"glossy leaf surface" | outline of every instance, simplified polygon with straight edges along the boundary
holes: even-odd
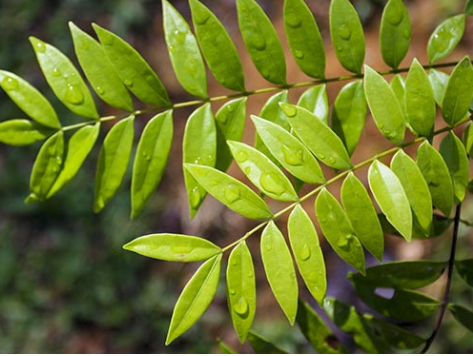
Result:
[[[203,314],[210,304],[216,292],[219,280],[222,255],[220,254],[203,263],[186,285],[183,290],[175,306],[171,320],[166,341],[166,345],[168,345],[194,325]]]
[[[272,291],[281,308],[292,326],[294,324],[297,313],[298,299],[298,285],[294,267],[292,257],[283,235],[272,220],[263,231],[261,238],[261,254],[265,272]]]
[[[31,121],[23,119],[13,119],[1,122],[0,123],[0,142],[8,145],[17,146],[23,146],[30,145],[34,143],[42,141],[48,137],[53,132]]]
[[[463,201],[465,197],[469,180],[469,161],[465,147],[461,141],[453,132],[449,132],[442,140],[440,146],[440,152],[448,168],[452,179],[455,201],[456,205],[457,204]]]
[[[450,77],[449,75],[443,72],[434,69],[430,69],[429,74],[429,78],[434,94],[435,101],[438,106],[442,107],[444,97],[446,88]]]
[[[448,56],[457,46],[463,36],[465,29],[465,14],[449,17],[444,21],[435,29],[430,38],[428,44],[428,55],[430,63],[436,62]]]
[[[166,234],[156,234],[148,235],[137,238],[123,246],[124,249],[137,253],[144,256],[160,260],[180,262],[193,262],[206,260],[220,253],[221,249],[210,241],[198,237],[186,235],[174,234]]]
[[[329,113],[330,109],[328,101],[326,86],[324,83],[320,85],[314,86],[306,90],[300,97],[298,102],[298,106],[300,106],[315,114],[315,116],[321,120],[328,125],[328,121]]]

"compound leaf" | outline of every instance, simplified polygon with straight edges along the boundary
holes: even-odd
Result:
[[[465,29],[465,14],[461,14],[456,16],[450,17],[441,23],[434,31],[428,41],[428,55],[430,63],[432,64],[444,58],[453,52],[463,36]]]

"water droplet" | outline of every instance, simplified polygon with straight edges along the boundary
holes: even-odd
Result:
[[[261,51],[263,51],[266,47],[266,41],[263,36],[258,35],[254,35],[252,38],[251,42],[251,46],[253,46],[256,50]]]
[[[58,69],[57,67],[53,69],[52,75],[55,77],[60,77],[62,74],[59,68]]]
[[[242,317],[244,317],[248,314],[249,306],[248,302],[245,297],[240,297],[240,298],[237,303],[233,306],[235,313]]]
[[[330,156],[329,161],[331,164],[335,164],[336,162],[336,158],[332,157],[331,158]]]
[[[131,87],[133,86],[133,81],[129,79],[126,79],[124,82],[124,83],[126,86]]]
[[[186,40],[186,33],[178,30],[176,30],[175,32],[174,30],[174,35],[173,40],[179,44],[184,44]]]
[[[400,24],[403,19],[404,15],[402,11],[392,11],[388,14],[387,18],[388,22],[389,22],[393,25],[397,25]]]
[[[229,115],[227,113],[223,112],[217,117],[218,122],[219,122],[224,125],[228,122],[228,117]]]
[[[224,190],[224,194],[225,198],[230,205],[240,199],[240,195],[241,195],[240,189],[236,186],[232,184],[232,185],[227,186]]]
[[[297,114],[297,108],[294,106],[286,103],[282,103],[281,106],[281,108],[285,114],[289,117],[295,117]]]
[[[253,278],[254,277],[254,273],[251,271],[249,271],[248,274],[248,278]]]
[[[192,208],[196,208],[200,205],[202,197],[201,195],[198,187],[194,187],[191,192],[189,201]]]
[[[349,241],[347,239],[343,238],[339,240],[337,244],[339,247],[343,248],[348,246]]]
[[[43,42],[39,40],[36,40],[36,50],[41,53],[45,53],[46,51],[46,44]]]
[[[67,87],[66,92],[65,99],[70,103],[74,105],[79,105],[83,103],[84,101],[84,96],[81,89],[70,84]]]
[[[2,83],[2,87],[7,91],[13,91],[18,89],[19,85],[18,80],[12,77],[7,76],[3,79]]]
[[[202,25],[206,23],[209,20],[210,16],[207,12],[195,12],[195,22],[200,25]]]
[[[351,37],[352,33],[350,29],[346,24],[342,24],[338,30],[338,35],[339,35],[341,39],[348,41]]]
[[[153,86],[156,85],[155,77],[151,74],[149,74],[145,76],[145,79],[147,83]]]
[[[268,244],[265,246],[266,251],[268,251],[268,252],[272,250],[272,245]]]
[[[379,129],[383,129],[385,127],[384,123],[380,123],[379,125]]]
[[[263,189],[270,193],[274,194],[279,195],[283,194],[285,190],[279,178],[275,173],[271,172],[269,173],[263,173],[260,177],[260,183]]]
[[[233,289],[230,289],[229,292],[231,295],[235,295],[236,293],[237,292]]]
[[[337,46],[337,48],[336,48],[338,52],[343,52],[343,50],[344,50],[342,46]]]
[[[169,48],[169,52],[173,53],[175,51],[175,47],[171,45],[169,45],[168,50]]]
[[[309,246],[307,245],[309,244],[304,244],[300,252],[300,256],[301,260],[306,261],[311,257],[311,251]]]
[[[320,153],[319,153],[316,155],[319,159],[324,160],[326,157],[324,154]]]
[[[235,110],[234,105],[230,104],[227,106],[228,113],[229,112],[234,112]]]
[[[294,149],[289,147],[283,144],[282,148],[284,159],[285,160],[287,164],[294,166],[298,166],[302,164],[303,162],[303,151],[300,149]]]
[[[56,156],[56,163],[59,167],[62,163],[62,161],[63,161],[61,156]]]
[[[171,245],[171,251],[176,254],[187,254],[191,252],[192,252],[193,248],[190,246],[177,245],[173,245],[172,247]]]
[[[240,163],[243,163],[247,161],[249,157],[248,153],[246,151],[240,150],[236,152],[235,157],[236,161]]]
[[[244,173],[248,176],[250,175],[251,171],[251,166],[248,166],[244,168]]]
[[[304,52],[297,50],[295,50],[294,54],[296,58],[300,59],[304,58]]]
[[[403,34],[404,38],[409,39],[411,36],[411,30],[409,29],[407,29],[403,31]]]
[[[289,27],[296,28],[300,27],[302,24],[302,20],[300,17],[291,15],[286,17],[285,22]]]

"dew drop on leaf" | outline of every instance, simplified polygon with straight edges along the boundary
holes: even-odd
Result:
[[[104,95],[105,91],[100,87],[98,87],[97,86],[96,91],[99,95]]]
[[[186,33],[178,30],[177,29],[174,33],[174,37],[173,39],[179,44],[184,44],[186,40]]]
[[[297,115],[297,108],[291,105],[284,103],[280,105],[284,113],[289,117],[293,117]]]
[[[19,85],[17,79],[10,77],[5,77],[2,82],[2,85],[5,90],[9,91],[13,91],[18,89]]]
[[[191,251],[192,253],[193,248],[190,246],[177,245],[173,245],[172,247],[171,245],[171,251],[176,254],[189,254]]]
[[[70,84],[67,86],[65,99],[70,103],[74,105],[79,105],[83,103],[84,101],[84,96],[81,89]]]
[[[46,44],[43,42],[39,40],[35,40],[37,41],[36,43],[36,47],[37,51],[41,53],[45,53],[46,51]]]
[[[195,15],[195,20],[197,24],[202,25],[203,25],[209,20],[210,16],[207,12],[196,12]]]
[[[235,158],[239,163],[243,163],[247,161],[249,157],[247,152],[242,150],[240,150],[235,154]]]
[[[283,194],[285,190],[279,179],[274,173],[270,172],[271,173],[263,173],[260,177],[260,183],[263,188],[267,191],[274,194],[279,195]]]
[[[249,306],[248,302],[245,297],[240,297],[240,298],[237,303],[233,306],[233,308],[236,314],[237,314],[241,317],[246,317],[244,316],[248,315]]]
[[[127,78],[124,82],[125,85],[129,87],[132,87],[133,85],[133,81],[128,79]]]
[[[202,198],[198,187],[194,187],[191,192],[190,195],[190,203],[191,207],[196,208],[198,207],[200,203]]]
[[[237,292],[233,289],[230,289],[229,292],[231,295],[235,295],[236,293]]]
[[[251,44],[254,48],[260,51],[263,51],[266,47],[266,41],[263,36],[255,35],[252,39]]]
[[[285,22],[289,27],[293,28],[297,28],[301,26],[302,24],[302,20],[300,17],[291,15],[286,17]]]
[[[341,39],[348,41],[351,37],[352,33],[348,26],[346,24],[342,24],[338,30],[338,35],[339,35]]]
[[[304,57],[304,52],[297,50],[296,50],[294,54],[296,58],[301,59]]]
[[[395,26],[399,24],[400,24],[403,19],[404,16],[402,11],[393,11],[388,14],[387,19],[391,24]]]
[[[52,75],[56,77],[60,77],[62,73],[61,72],[59,68],[54,68],[52,74]]]
[[[229,204],[233,203],[239,199],[240,199],[240,189],[234,185],[229,185],[229,186],[225,188],[224,193],[225,198]]]
[[[306,261],[311,257],[311,250],[308,244],[304,244],[300,252],[299,258],[300,256],[301,260]]]
[[[293,149],[283,144],[282,148],[284,159],[285,160],[287,164],[294,166],[298,166],[302,165],[303,161],[303,154],[302,150],[298,149],[298,150]]]

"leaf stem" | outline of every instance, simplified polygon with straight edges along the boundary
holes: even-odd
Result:
[[[451,289],[452,280],[457,244],[458,238],[458,234],[459,226],[461,221],[460,217],[461,213],[461,204],[456,206],[456,211],[454,221],[454,226],[451,249],[448,264],[448,269],[447,280],[444,293],[441,310],[434,329],[430,337],[428,338],[424,347],[420,353],[423,354],[427,353],[434,341],[438,333],[442,323],[448,304],[449,297]]]

